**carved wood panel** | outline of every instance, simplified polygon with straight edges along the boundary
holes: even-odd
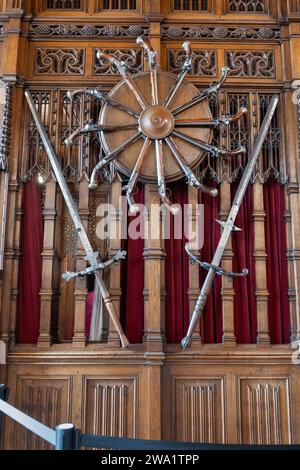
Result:
[[[240,435],[240,443],[247,444],[292,444],[291,425],[291,417],[290,388],[289,378],[268,378],[254,377],[248,378],[244,377],[238,380],[239,413]]]
[[[224,429],[224,408],[225,404],[224,389],[224,378],[199,378],[173,377],[172,382],[171,416],[172,422],[172,439],[182,441],[212,443],[220,443],[225,442]]]
[[[25,377],[19,376],[17,379],[17,388],[16,393],[17,401],[16,406],[22,411],[52,428],[61,423],[69,422],[71,415],[71,399],[72,381],[71,377],[59,377],[61,378],[51,377],[46,378],[38,377]],[[42,450],[51,449],[52,446],[18,424],[13,423],[11,427],[11,448],[15,449],[26,450],[32,449],[35,450]]]
[[[138,400],[137,392],[138,380],[136,377],[130,378],[125,377],[111,378],[107,377],[101,378],[94,378],[84,377],[83,423],[85,433],[124,437],[136,437],[137,412]]]

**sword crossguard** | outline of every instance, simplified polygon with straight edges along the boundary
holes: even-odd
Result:
[[[127,252],[120,249],[111,259],[105,262],[99,264],[98,257],[98,252],[93,252],[93,254],[86,256],[84,259],[90,262],[92,265],[84,270],[77,272],[70,272],[68,271],[62,274],[62,278],[68,282],[72,279],[78,277],[82,278],[86,275],[92,274],[96,271],[102,270],[108,266],[112,264],[117,264],[121,260],[125,259]]]
[[[187,253],[193,264],[197,263],[198,264],[204,269],[208,270],[213,269],[217,275],[221,275],[225,276],[229,278],[238,277],[244,277],[248,275],[249,271],[246,267],[240,273],[236,273],[228,271],[227,271],[219,266],[205,262],[200,261],[196,256],[191,253],[187,246],[188,245],[185,245],[185,249]]]

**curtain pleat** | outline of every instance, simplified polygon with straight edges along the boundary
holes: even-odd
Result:
[[[122,241],[122,249],[127,251],[126,260],[122,261],[121,272],[121,287],[122,291],[121,304],[121,319],[126,336],[131,343],[141,343],[143,338],[144,318],[144,298],[143,294],[144,286],[144,264],[143,260],[144,240],[143,238],[132,239],[128,235],[127,239]],[[144,185],[139,185],[137,194],[135,196],[135,202],[138,204],[144,204]],[[128,216],[128,225],[140,215]]]
[[[43,227],[41,197],[40,189],[38,185],[34,180],[31,180],[24,185],[22,209],[23,209],[23,216],[21,228],[21,244],[22,256],[20,261],[19,274],[19,289],[18,304],[17,327],[17,341],[21,343],[36,343],[39,332],[40,308],[40,299],[39,294],[41,286],[42,266],[42,259],[41,255],[43,246]]]
[[[289,343],[290,329],[290,317],[288,297],[288,274],[286,254],[287,249],[286,244],[286,237],[284,217],[285,209],[284,192],[284,188],[279,182],[271,180],[264,185],[264,207],[266,215],[265,225],[266,239],[267,265],[267,284],[269,293],[268,312],[270,337],[273,344]]]

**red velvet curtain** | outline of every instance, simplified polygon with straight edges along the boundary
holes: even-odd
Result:
[[[269,294],[268,313],[271,342],[275,344],[288,343],[290,334],[290,318],[288,298],[288,273],[286,255],[286,238],[284,216],[285,209],[284,192],[284,188],[279,182],[271,180],[264,185],[264,205],[266,216],[265,229],[267,260],[267,283]]]
[[[144,299],[143,295],[144,283],[144,264],[143,260],[144,238],[133,239],[128,236],[126,240],[123,240],[122,249],[127,251],[126,260],[122,262],[121,273],[121,287],[122,291],[121,306],[121,318],[126,336],[131,343],[142,343],[144,323]],[[139,190],[135,196],[135,202],[139,204],[144,204],[144,185],[138,185]],[[128,216],[128,226],[139,215]]]
[[[21,343],[36,343],[39,332],[40,306],[39,292],[41,287],[42,261],[41,255],[43,246],[43,222],[42,217],[41,194],[38,184],[34,180],[30,180],[24,187],[22,209],[23,207],[23,218],[21,228],[21,244],[22,256],[20,261],[19,280],[18,314],[17,319],[17,340]]]
[[[205,309],[200,321],[200,331],[203,343],[220,343],[222,340],[222,310],[221,291],[222,281],[220,277],[216,276],[211,292],[208,297]],[[201,253],[201,260],[207,262],[211,262],[216,248],[220,239],[221,231],[220,225],[214,220],[219,218],[220,202],[220,197],[213,198],[209,195],[199,192],[199,203],[204,205],[204,244]],[[207,274],[206,270],[200,269],[200,288],[201,288]],[[206,179],[203,183],[210,187],[217,187],[216,183],[210,179]]]
[[[249,269],[249,274],[245,277],[238,277],[233,279],[233,285],[235,294],[234,301],[234,318],[235,332],[237,343],[245,343],[247,344],[256,342],[257,322],[255,291],[255,276],[254,253],[254,231],[253,208],[253,189],[251,185],[248,187],[234,225],[242,229],[242,232],[232,232],[233,269],[234,272],[240,272],[245,268]],[[238,187],[239,181],[235,181],[231,186],[232,201]]]
[[[180,342],[185,335],[189,321],[189,303],[188,298],[189,276],[189,262],[185,250],[185,245],[187,241],[184,236],[184,205],[188,203],[188,190],[185,182],[180,181],[167,186],[172,192],[172,203],[181,205],[182,211],[182,238],[178,239],[174,238],[174,217],[171,215],[170,224],[170,238],[165,239],[166,258],[165,275],[166,291],[166,338],[169,343],[175,343]]]

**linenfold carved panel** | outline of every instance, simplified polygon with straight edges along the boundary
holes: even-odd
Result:
[[[137,397],[137,378],[118,377],[118,378],[105,378],[85,378],[84,403],[84,428],[86,433],[124,437],[136,437],[137,409],[138,404]]]
[[[196,378],[174,377],[172,385],[172,439],[191,442],[218,443],[225,442],[224,429],[224,415],[225,411],[224,406],[224,381],[223,377],[217,378]]]
[[[130,73],[137,73],[143,71],[143,51],[140,49],[120,49],[116,50],[108,49],[101,49],[102,52],[113,55],[117,59],[126,63],[127,69]],[[94,57],[93,72],[94,74],[109,75],[113,75],[118,74],[116,67],[110,63],[107,59],[102,58],[97,58],[96,54],[97,54],[98,49],[94,49]]]
[[[85,67],[85,49],[63,48],[36,48],[35,53],[34,73],[37,74],[51,75],[55,74],[68,75],[83,75]]]
[[[191,74],[197,76],[217,76],[217,65],[216,50],[201,50],[193,49],[192,54],[192,67]],[[179,73],[182,67],[185,56],[183,49],[168,49],[168,71],[175,73]]]
[[[16,406],[27,414],[52,428],[61,423],[69,422],[70,418],[71,404],[71,392],[72,382],[70,377],[56,378],[18,377],[17,382],[17,401]],[[40,450],[51,449],[52,446],[18,424],[14,423],[11,427],[12,432],[11,437],[11,448],[21,450],[30,450],[28,449]]]
[[[275,78],[275,59],[273,51],[250,51],[238,50],[234,51],[226,51],[226,65],[231,68],[230,76],[235,77],[269,78]]]
[[[290,391],[289,377],[277,379],[273,377],[269,379],[252,377],[254,378],[239,378],[238,385],[238,392],[240,404],[239,415],[240,427],[241,431],[240,436],[240,443],[247,444],[264,444],[271,445],[292,444],[291,427],[291,414]]]

